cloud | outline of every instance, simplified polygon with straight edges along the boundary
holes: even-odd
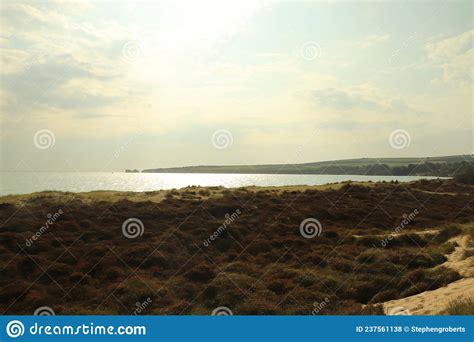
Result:
[[[427,53],[428,57],[434,60],[448,60],[465,53],[472,49],[472,42],[474,30],[469,30],[458,35],[451,37],[435,41],[428,42],[424,48]]]
[[[0,70],[0,74],[7,74],[18,73],[29,67],[29,62],[30,62],[28,53],[20,50],[16,49],[3,48],[0,57],[0,64],[1,66]]]
[[[395,127],[409,127],[422,124],[426,121],[426,117],[433,115],[427,109],[423,103],[414,103],[412,99],[395,97],[369,85],[364,85],[348,87],[340,83],[334,84],[330,87],[322,87],[312,90],[308,93],[309,97],[313,102],[313,109],[311,110],[319,128],[335,132],[338,131],[348,133],[352,131],[354,133],[359,130],[374,129],[374,130],[389,129]]]
[[[340,110],[344,110],[344,111],[353,109],[357,107],[369,110],[374,110],[380,108],[380,105],[376,102],[372,100],[363,98],[363,97],[352,94],[342,90],[331,88],[322,89],[313,91],[313,98],[320,104],[324,106],[331,107]]]
[[[14,101],[9,101],[4,109],[9,114],[14,114],[19,112],[26,113],[31,112],[31,108],[42,106],[71,109],[89,107],[97,107],[109,104],[118,100],[117,97],[98,92],[94,93],[87,89],[81,89],[81,91],[76,91],[67,85],[76,80],[81,79],[85,80],[89,79],[104,80],[110,79],[108,77],[94,73],[70,58],[64,56],[61,61],[56,59],[43,63],[34,63],[16,73],[7,74],[2,77],[1,90],[7,94],[14,97]]]
[[[2,99],[2,112],[3,116],[24,115],[30,118],[42,116],[44,121],[57,119],[58,111],[66,116],[82,117],[83,110],[104,111],[101,116],[113,115],[113,111],[105,110],[113,104],[128,100],[132,94],[126,88],[128,67],[121,58],[121,48],[130,35],[125,27],[113,22],[99,21],[96,25],[80,21],[81,14],[91,8],[88,3],[69,1],[65,5],[54,0],[40,5],[22,3],[5,5],[0,13],[0,19],[8,29],[2,32],[4,44],[0,57],[2,81],[0,85],[0,92]]]
[[[388,42],[390,38],[390,34],[386,34],[382,35],[371,35],[360,41],[356,43],[356,46],[361,49],[365,49],[375,45],[384,43]]]
[[[105,2],[84,7],[72,6],[69,0],[62,3],[54,2],[5,4],[0,13],[3,30],[0,37],[2,44],[0,98],[2,129],[10,134],[7,138],[31,141],[31,133],[45,126],[54,131],[65,150],[70,150],[67,139],[89,141],[91,137],[100,137],[105,143],[113,138],[126,140],[127,135],[140,129],[150,138],[147,146],[168,146],[155,158],[173,160],[177,165],[190,158],[225,163],[220,159],[208,159],[208,153],[193,149],[197,142],[206,145],[209,139],[202,127],[228,128],[234,133],[235,143],[227,161],[245,160],[250,150],[259,162],[264,154],[267,161],[281,161],[282,153],[291,153],[313,133],[309,126],[318,128],[315,140],[305,157],[311,160],[322,158],[321,151],[327,151],[326,158],[361,153],[350,140],[361,140],[373,151],[376,141],[386,140],[386,132],[403,126],[416,136],[421,131],[445,137],[442,132],[448,126],[452,128],[468,119],[472,103],[470,89],[460,92],[460,87],[445,87],[442,93],[428,81],[436,76],[443,82],[468,82],[466,69],[472,56],[467,35],[438,38],[452,28],[442,24],[434,29],[428,27],[415,36],[418,42],[425,38],[425,31],[438,37],[429,41],[423,55],[411,41],[411,36],[398,51],[399,63],[385,66],[378,77],[373,77],[373,69],[391,52],[392,42],[403,41],[406,30],[393,31],[392,35],[379,33],[380,26],[357,25],[352,32],[347,32],[345,24],[333,19],[342,18],[335,7],[329,14],[330,20],[344,25],[320,30],[320,19],[301,23],[301,17],[278,5],[268,12],[256,4],[235,1],[233,5],[201,2],[191,8],[166,3],[138,3],[129,10],[127,4]],[[321,42],[326,52],[318,59],[307,61],[301,58],[300,50],[302,38]],[[124,45],[135,40],[143,50],[125,60]],[[150,152],[144,147],[131,163],[139,159],[149,164]],[[307,6],[308,13],[318,17],[318,5],[302,2],[298,6]],[[420,27],[417,21],[405,27],[410,33]],[[292,35],[281,35],[288,30],[286,24],[294,27]],[[106,147],[98,145],[94,153],[103,153]],[[355,21],[368,19],[354,12]],[[386,27],[405,21],[398,17],[395,23],[387,23]],[[192,142],[183,150],[181,141]],[[17,146],[5,138],[5,145]],[[421,61],[424,69],[413,67]],[[457,119],[446,121],[447,114]],[[437,139],[450,145],[449,139]],[[22,153],[13,153],[11,160]]]
[[[433,82],[437,84],[445,84],[449,83],[454,84],[470,84],[474,78],[474,71],[472,65],[474,58],[474,50],[472,42],[474,31],[473,29],[451,37],[429,42],[423,47],[431,63],[442,70],[442,76],[434,79]]]

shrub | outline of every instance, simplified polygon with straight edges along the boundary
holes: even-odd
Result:
[[[417,255],[408,263],[407,267],[410,268],[427,268],[432,267],[438,264],[437,259],[439,262],[439,258],[435,259],[429,255],[425,253]]]
[[[343,272],[349,272],[355,267],[354,263],[343,259],[337,259],[332,261],[331,261],[329,265],[334,269]]]
[[[397,299],[399,295],[399,293],[397,290],[393,289],[387,289],[389,290],[384,290],[375,295],[371,300],[370,303],[378,303],[383,302],[394,299]]]
[[[444,267],[438,267],[434,269],[430,269],[425,271],[429,280],[430,286],[429,290],[433,290],[446,285],[462,278],[459,273],[451,269]]]
[[[133,308],[137,302],[142,302],[150,298],[154,298],[155,294],[153,290],[148,287],[144,282],[138,279],[130,278],[120,284],[115,292],[115,294],[120,301],[125,305]]]
[[[427,242],[418,234],[413,234],[407,233],[409,234],[401,234],[395,237],[387,246],[392,248],[396,246],[399,247],[423,247],[427,245]]]
[[[324,233],[324,237],[332,239],[334,238],[338,238],[339,236],[337,232],[333,231],[329,231]]]
[[[402,298],[414,295],[428,290],[429,288],[429,284],[426,282],[418,282],[415,284],[410,286],[402,292],[401,293],[399,298]]]
[[[105,274],[105,278],[109,280],[114,280],[118,278],[122,275],[122,269],[118,267],[110,267],[106,269]]]
[[[9,284],[0,289],[0,303],[5,304],[7,304],[9,301],[18,300],[20,296],[24,295],[27,290],[30,286],[31,285],[26,282],[22,281],[20,281],[13,284]]]
[[[375,281],[375,279],[370,281],[363,281],[356,283],[354,287],[355,291],[355,299],[359,302],[366,304],[376,295],[377,295],[380,290],[386,282]]]
[[[213,286],[214,285],[210,285],[206,287],[203,293],[204,298],[211,299],[215,298],[218,292],[218,291],[217,287]]]
[[[442,313],[444,313],[450,315],[470,315],[470,316],[474,315],[474,301],[471,296],[467,298],[460,299],[450,302],[448,306]]]
[[[438,243],[440,244],[445,242],[451,238],[456,236],[462,233],[462,229],[459,226],[455,225],[450,225],[439,232],[433,240]]]
[[[465,259],[467,259],[474,256],[474,250],[470,249],[467,249],[463,251],[462,257],[463,261]]]
[[[211,192],[209,190],[205,189],[202,189],[198,191],[198,194],[202,196],[206,196],[207,197],[211,195]]]
[[[74,272],[70,275],[69,280],[74,283],[75,283],[81,280],[82,278],[83,280],[84,274],[81,272]]]
[[[272,303],[267,302],[262,298],[255,299],[251,298],[242,304],[236,307],[236,313],[240,315],[273,315],[278,314],[278,308]]]
[[[18,261],[16,265],[18,270],[22,276],[26,277],[32,274],[39,269],[39,268],[33,260],[28,257],[25,257]]]
[[[366,238],[365,236],[358,239],[357,240],[357,244],[367,247],[376,247],[380,245],[380,239],[379,239],[375,237],[371,237],[367,236]]]
[[[305,279],[301,280],[301,286],[305,287],[307,287],[305,288],[310,287],[315,284],[315,283],[314,279],[307,277],[309,278],[303,278]]]
[[[210,267],[206,265],[199,265],[186,273],[185,272],[185,277],[190,280],[198,282],[206,282],[213,279],[215,276],[215,271]]]
[[[57,262],[50,266],[50,267],[48,271],[48,274],[56,278],[64,277],[71,274],[73,269],[72,267],[66,264]]]
[[[289,281],[277,280],[273,280],[267,285],[268,289],[269,289],[275,293],[280,295],[285,293],[287,292],[294,287],[293,283]]]
[[[443,254],[451,254],[456,249],[454,248],[458,246],[459,245],[455,242],[446,242],[442,245],[441,245],[440,249]]]
[[[230,263],[225,269],[226,271],[234,273],[239,273],[251,275],[255,274],[255,275],[259,274],[259,270],[253,270],[251,264],[242,262],[241,261],[237,261],[237,262]]]
[[[175,293],[176,296],[182,299],[186,300],[193,301],[200,292],[199,287],[195,284],[191,282],[185,282],[181,281],[177,283],[175,284],[177,285],[173,285],[173,289]]]
[[[380,261],[384,260],[385,259],[380,250],[376,249],[370,249],[364,251],[357,256],[356,261],[361,264],[367,263],[370,264]]]
[[[464,173],[456,175],[454,178],[455,182],[461,183],[464,184],[474,185],[474,168],[467,169]]]

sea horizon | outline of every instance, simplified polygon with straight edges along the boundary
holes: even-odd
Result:
[[[253,186],[268,187],[281,186],[310,186],[351,181],[358,182],[389,182],[394,181],[407,182],[425,179],[447,178],[445,177],[421,176],[387,176],[365,175],[336,175],[324,174],[320,175],[296,174],[262,174],[210,173],[134,173],[103,171],[95,172],[70,171],[66,172],[59,171],[47,172],[19,172],[0,171],[0,196],[47,191],[87,192],[92,191],[134,191],[139,192],[178,189],[193,186],[205,187],[212,186],[220,186],[228,188],[235,188]]]

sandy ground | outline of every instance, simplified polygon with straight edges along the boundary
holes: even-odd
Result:
[[[410,234],[417,234],[421,236],[428,235],[434,235],[438,233],[440,229],[424,229],[426,230],[418,231],[409,231]],[[388,237],[388,234],[384,233],[386,234],[380,234],[360,235],[355,234],[352,236],[358,239],[369,236],[371,237],[384,238]],[[408,233],[402,232],[394,232],[389,235],[395,236],[399,236]]]
[[[469,278],[474,278],[474,256],[467,258],[463,257],[467,250],[473,252],[474,248],[473,247],[469,248],[468,246],[469,242],[469,236],[459,236],[461,237],[456,237],[450,240],[458,243],[458,247],[456,247],[454,252],[447,256],[448,260],[442,265],[449,267],[455,270],[464,277]]]
[[[446,286],[432,291],[428,291],[412,296],[400,299],[389,301],[384,303],[384,312],[389,315],[434,315],[442,313],[449,304],[449,303],[460,299],[469,297],[474,298],[474,256],[466,258],[465,255],[466,251],[472,251],[474,248],[469,246],[469,236],[459,236],[450,240],[457,242],[459,246],[455,248],[455,251],[447,256],[447,260],[443,265],[457,271],[461,275],[465,277]]]
[[[452,283],[445,287],[443,287],[433,291],[428,291],[412,296],[401,299],[391,301],[384,303],[384,310],[387,315],[433,315],[441,313],[446,308],[450,302],[461,298],[474,297],[474,278],[464,278]]]

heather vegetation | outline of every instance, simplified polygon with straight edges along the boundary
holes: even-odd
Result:
[[[466,223],[473,222],[474,211],[471,204],[474,197],[474,187],[449,180],[435,180],[403,184],[395,183],[339,184],[322,188],[310,187],[299,190],[280,188],[190,188],[168,191],[162,196],[152,192],[138,195],[123,193],[79,194],[46,192],[28,196],[12,196],[0,198],[0,214],[2,225],[0,229],[0,311],[5,314],[31,314],[38,306],[47,305],[60,314],[132,314],[140,303],[140,314],[210,314],[215,307],[226,306],[236,314],[382,314],[381,303],[441,287],[462,278],[457,272],[442,265],[456,246],[450,239],[464,232]],[[316,218],[321,224],[321,233],[309,239],[301,235],[300,224],[305,218]],[[143,231],[132,239],[124,235],[122,225],[128,218],[138,218],[143,224]],[[61,208],[62,214],[28,247],[24,242],[44,225],[48,213],[56,213]],[[393,235],[394,230],[415,208],[419,211],[410,223]],[[241,213],[215,235],[216,230],[237,210]],[[211,236],[217,236],[206,245],[202,242]],[[392,238],[383,246],[381,242],[391,234]]]
[[[455,181],[466,184],[474,185],[474,168],[470,167],[463,172],[460,172],[456,174]]]

